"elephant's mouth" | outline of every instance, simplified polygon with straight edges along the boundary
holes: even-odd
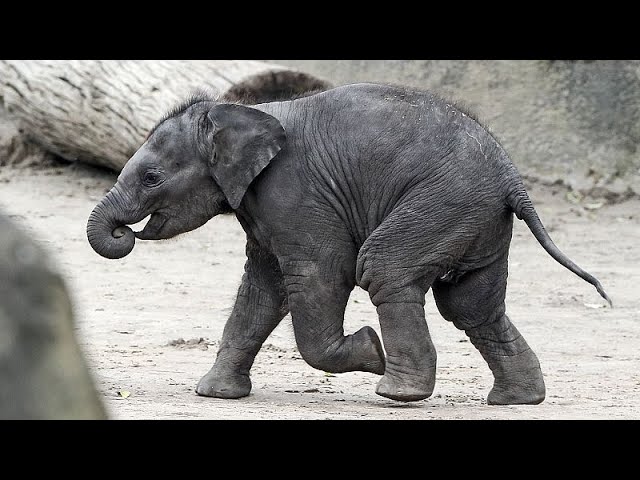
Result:
[[[143,240],[151,240],[163,238],[162,235],[162,231],[165,225],[169,218],[166,214],[156,211],[151,215],[149,220],[145,226],[142,231],[134,232],[136,237],[137,238]]]

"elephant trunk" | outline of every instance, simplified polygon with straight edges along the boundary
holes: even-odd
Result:
[[[130,254],[135,244],[135,234],[127,225],[140,221],[145,216],[126,214],[123,196],[118,187],[114,187],[94,209],[90,215],[87,225],[87,238],[92,248],[101,256],[111,259],[118,259]]]

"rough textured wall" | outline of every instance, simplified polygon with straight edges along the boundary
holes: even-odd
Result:
[[[290,66],[339,84],[367,81],[396,83],[434,90],[450,97],[473,110],[501,141],[522,173],[545,182],[561,182],[581,192],[613,199],[623,198],[631,193],[640,194],[640,154],[637,148],[640,137],[640,61],[602,61],[434,60],[272,60],[277,64]]]

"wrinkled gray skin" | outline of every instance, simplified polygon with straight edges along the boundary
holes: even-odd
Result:
[[[289,101],[247,106],[217,103],[204,97],[191,99],[165,117],[123,169],[115,186],[95,209],[88,222],[88,237],[93,248],[108,259],[128,255],[137,239],[165,239],[199,227],[217,214],[234,211],[247,235],[245,271],[233,311],[226,324],[215,364],[196,386],[198,395],[236,399],[251,393],[250,369],[263,342],[286,314],[291,312],[296,342],[302,357],[313,367],[329,372],[365,371],[382,375],[376,393],[402,402],[429,398],[435,385],[436,354],[424,316],[425,294],[431,287],[441,315],[467,334],[496,377],[487,401],[491,404],[537,404],[545,398],[545,387],[538,359],[506,314],[507,256],[512,233],[513,213],[525,220],[538,240],[554,258],[592,284],[608,299],[597,280],[576,266],[553,245],[538,218],[514,166],[496,140],[472,118],[433,94],[383,85],[356,84]],[[342,320],[350,293],[357,284],[368,292],[378,312],[384,348],[374,330],[367,326],[345,337]],[[141,232],[134,233],[124,225],[137,223],[151,213],[151,219]]]

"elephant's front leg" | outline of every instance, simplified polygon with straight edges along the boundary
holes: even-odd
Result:
[[[385,369],[385,360],[382,345],[375,331],[368,325],[345,337],[343,328],[344,314],[351,289],[340,282],[323,280],[318,276],[306,277],[297,275],[290,277],[285,276],[289,291],[289,300],[296,343],[303,359],[314,368],[328,372],[339,373],[351,371],[364,371],[382,375]]]
[[[268,252],[261,251],[253,244],[248,244],[247,249],[248,258],[234,308],[225,326],[215,363],[208,373],[202,377],[196,388],[197,395],[222,398],[239,398],[249,395],[252,386],[249,373],[257,354],[265,340],[288,312],[286,295],[282,286],[282,277],[276,258]]]

